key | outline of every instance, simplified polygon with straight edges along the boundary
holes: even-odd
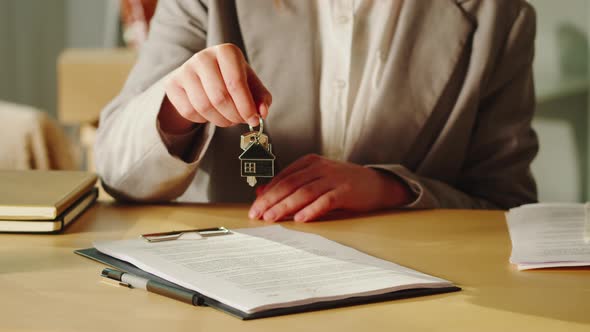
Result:
[[[253,187],[257,184],[257,180],[256,177],[252,176],[247,176],[246,179],[247,183],[252,187]]]
[[[241,176],[246,178],[247,183],[253,188],[257,182],[257,177],[274,177],[274,165],[275,157],[272,152],[272,145],[270,144],[269,137],[263,133],[263,121],[260,117],[260,130],[255,132],[251,126],[250,131],[241,135],[240,146],[243,151],[239,157],[241,166]]]
[[[241,149],[245,151],[250,144],[254,142],[257,136],[258,136],[259,143],[263,145],[266,149],[270,150],[270,144],[268,136],[265,134],[260,134],[259,132],[255,131],[249,131],[249,132],[242,134],[241,137],[240,145]]]

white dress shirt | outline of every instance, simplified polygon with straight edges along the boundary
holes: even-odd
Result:
[[[349,131],[351,121],[362,120],[370,103],[371,91],[376,89],[379,83],[381,66],[387,55],[403,0],[321,0],[316,2],[319,21],[322,59],[320,90],[320,97],[322,152],[326,157],[337,160],[345,160],[345,143],[347,135],[355,135]]]

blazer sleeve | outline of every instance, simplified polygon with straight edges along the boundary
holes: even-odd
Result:
[[[184,192],[193,179],[197,166],[209,143],[215,127],[211,125],[202,125],[195,133],[189,150],[185,155],[191,156],[187,162],[175,155],[160,131],[157,121],[158,114],[165,95],[163,83],[165,76],[177,68],[193,55],[206,47],[206,35],[207,9],[200,1],[178,0],[160,1],[152,21],[149,35],[140,52],[139,57],[121,93],[102,111],[95,148],[96,167],[106,190],[117,199],[151,201],[164,201],[176,198]]]
[[[401,165],[367,165],[391,172],[406,183],[416,195],[417,199],[406,207],[410,208],[500,208],[505,209],[537,201],[536,185],[530,170],[530,165],[538,150],[538,140],[531,126],[535,105],[532,65],[534,52],[535,24],[535,12],[530,6],[523,6],[513,23],[490,79],[483,93],[466,160],[456,182],[452,185],[417,175]]]

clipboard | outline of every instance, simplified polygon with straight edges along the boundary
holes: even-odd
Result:
[[[94,248],[89,248],[73,251],[77,254],[117,269],[121,271],[160,283],[166,287],[183,292],[191,292],[197,295],[198,301],[193,300],[192,304],[196,306],[207,306],[224,312],[243,320],[250,320],[292,314],[372,303],[430,295],[453,292],[462,290],[458,287],[418,288],[395,291],[378,295],[360,296],[351,297],[337,300],[317,302],[309,304],[265,310],[253,313],[247,313],[189,289],[183,287],[164,279],[149,273],[129,263],[102,253]],[[201,232],[205,233],[212,232],[209,236],[228,235],[233,233],[225,228],[216,228],[214,229],[177,231],[162,233],[145,234],[142,236],[147,242],[152,236],[163,237],[163,241],[169,241],[178,239],[180,233]]]

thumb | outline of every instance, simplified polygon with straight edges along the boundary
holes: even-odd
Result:
[[[272,95],[264,85],[256,74],[249,65],[247,68],[247,79],[248,83],[256,108],[264,120],[268,115],[269,109],[272,103]]]

